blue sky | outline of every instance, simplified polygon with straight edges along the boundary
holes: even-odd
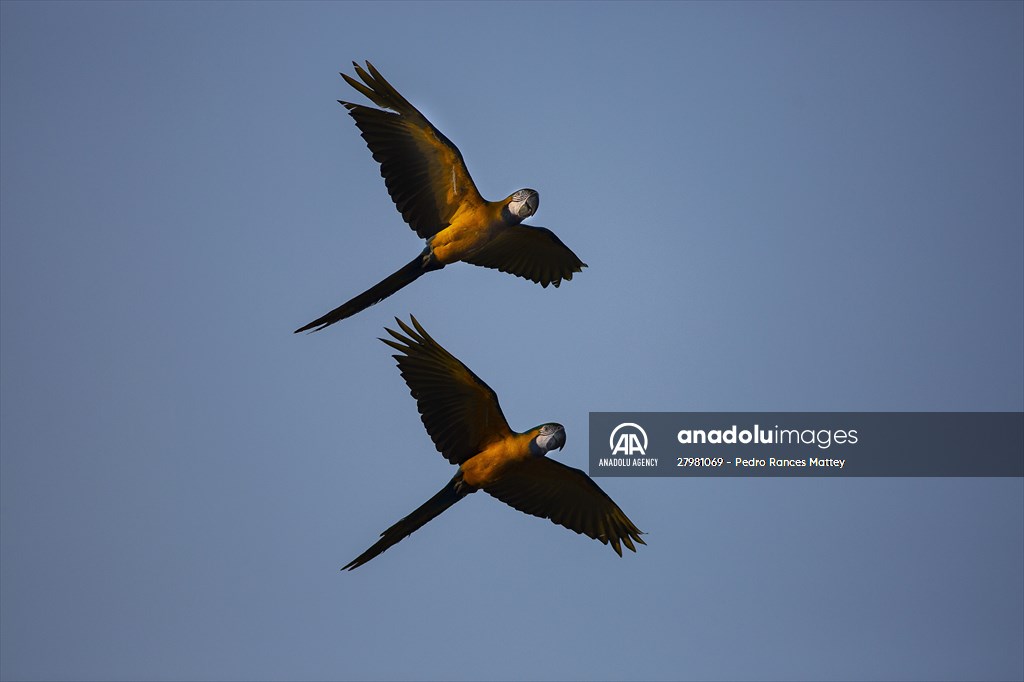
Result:
[[[601,479],[600,483],[647,535],[648,545],[620,560],[606,547],[476,494],[353,574],[338,571],[390,525],[436,492],[454,472],[434,450],[380,335],[393,316],[410,314],[494,388],[513,428],[558,420],[569,433],[560,461],[585,468],[589,411],[1024,410],[1024,7],[1021,3],[279,4],[275,3],[0,3],[0,282],[2,369],[0,446],[0,676],[7,679],[1016,679],[1024,677],[1024,481],[1017,479]],[[290,333],[408,262],[423,246],[391,205],[375,163],[336,99],[355,97],[336,72],[368,58],[460,148],[484,197],[498,198],[526,185],[542,194],[535,224],[551,228],[591,266],[557,291],[465,264],[428,275],[386,302],[316,335]]]

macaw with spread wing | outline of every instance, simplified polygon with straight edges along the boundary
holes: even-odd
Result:
[[[342,569],[351,570],[363,565],[429,522],[467,495],[482,490],[519,511],[541,517],[611,546],[620,557],[622,544],[635,553],[634,542],[645,544],[638,529],[614,502],[590,477],[580,470],[567,466],[545,456],[555,448],[561,449],[567,440],[563,426],[548,422],[520,434],[511,430],[503,414],[494,391],[467,367],[430,337],[413,316],[410,326],[395,318],[404,334],[385,328],[393,339],[380,339],[401,353],[393,356],[416,402],[421,419],[437,450],[451,463],[459,466],[458,472],[435,496],[382,533],[381,539]]]
[[[545,287],[552,283],[555,287],[587,266],[549,229],[521,224],[538,210],[539,196],[534,189],[521,189],[500,201],[487,201],[481,196],[468,171],[458,148],[387,82],[368,60],[365,69],[352,62],[362,83],[342,72],[344,80],[381,109],[338,100],[354,119],[375,160],[379,162],[388,192],[405,221],[427,243],[420,255],[381,282],[319,318],[294,331],[319,330],[351,316],[388,297],[426,273],[459,261],[495,269],[531,280]]]

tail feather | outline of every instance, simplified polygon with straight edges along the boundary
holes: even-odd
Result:
[[[317,319],[297,329],[294,334],[310,330],[318,331],[330,325],[354,315],[390,296],[428,272],[444,267],[436,261],[428,249],[400,269],[371,288]]]
[[[353,570],[373,559],[439,515],[468,494],[476,491],[462,482],[461,470],[446,486],[420,507],[383,532],[380,540],[340,570]]]

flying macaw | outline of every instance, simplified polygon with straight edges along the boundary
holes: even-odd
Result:
[[[393,339],[380,339],[401,353],[393,356],[416,402],[424,425],[439,452],[460,470],[440,491],[420,507],[383,532],[375,544],[341,569],[351,570],[365,564],[442,513],[465,496],[481,489],[519,511],[543,518],[608,544],[621,556],[621,544],[635,552],[634,541],[644,545],[640,531],[604,491],[582,471],[545,457],[554,448],[562,449],[567,439],[561,424],[546,423],[522,433],[513,432],[504,417],[494,391],[461,362],[430,337],[416,319],[411,316],[412,327],[395,318],[404,334],[385,328]]]
[[[375,160],[379,162],[387,190],[403,218],[427,245],[414,260],[376,285],[328,313],[295,331],[319,330],[359,312],[389,296],[426,273],[459,261],[495,269],[531,280],[545,287],[552,283],[555,287],[587,266],[549,229],[520,224],[538,210],[539,194],[533,189],[520,189],[501,201],[491,202],[482,198],[468,171],[458,148],[387,82],[368,60],[365,69],[352,62],[362,83],[343,73],[346,82],[384,110],[339,100],[354,119]]]

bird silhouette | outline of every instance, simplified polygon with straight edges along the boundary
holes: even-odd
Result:
[[[377,542],[342,569],[351,570],[365,564],[442,513],[467,495],[481,489],[519,511],[543,518],[611,546],[620,557],[623,545],[635,552],[634,542],[644,544],[640,531],[605,492],[584,472],[546,457],[551,450],[563,448],[567,439],[562,425],[548,422],[520,433],[511,430],[501,410],[495,392],[472,371],[429,336],[414,316],[410,326],[395,318],[402,333],[385,328],[392,339],[380,339],[400,353],[393,356],[415,400],[424,425],[437,450],[459,470],[451,480],[427,502],[383,532]]]
[[[487,201],[481,196],[468,171],[459,149],[387,82],[368,60],[365,69],[352,62],[362,83],[342,72],[346,82],[384,110],[338,100],[348,109],[379,167],[389,194],[405,221],[427,244],[416,258],[377,284],[338,307],[294,331],[319,330],[355,314],[397,292],[426,273],[459,261],[494,269],[531,280],[545,287],[552,283],[555,287],[587,266],[549,229],[521,224],[538,210],[540,196],[534,189],[521,189],[499,201]]]

